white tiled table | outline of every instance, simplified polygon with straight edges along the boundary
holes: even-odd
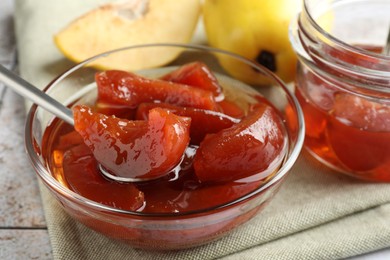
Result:
[[[52,259],[51,248],[41,202],[36,176],[29,162],[24,149],[24,131],[25,109],[23,99],[0,84],[0,259]],[[0,64],[15,70],[16,59],[15,46],[15,39],[13,31],[13,0],[0,0]],[[390,249],[352,258],[361,260],[366,259],[374,260],[381,259],[390,259]]]

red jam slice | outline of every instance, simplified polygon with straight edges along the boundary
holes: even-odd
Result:
[[[161,79],[173,82],[184,84],[195,87],[201,88],[212,92],[214,96],[217,101],[222,100],[224,97],[222,89],[216,77],[207,66],[207,65],[201,62],[193,62],[182,66],[168,74],[164,75]]]
[[[191,118],[191,122],[190,133],[191,144],[199,145],[206,135],[210,133],[216,133],[235,124],[239,122],[240,120],[228,116],[222,113],[209,110],[198,109],[194,108],[186,107],[181,107],[168,104],[164,103],[142,103],[138,108],[136,116],[136,119],[141,120],[147,120],[149,110],[154,108],[159,107],[166,109],[177,115]]]
[[[348,168],[354,171],[358,171],[362,172],[374,169],[386,163],[390,158],[390,152],[389,148],[390,138],[386,133],[390,132],[390,107],[373,102],[348,94],[338,94],[335,98],[333,111],[332,110],[327,133],[332,149],[342,163]]]
[[[208,135],[201,143],[194,159],[194,164],[195,172],[200,181],[223,181],[245,177],[267,170],[277,158],[280,158],[285,145],[284,133],[282,123],[274,109],[270,106],[265,104],[258,104],[253,109],[248,116],[244,117],[241,122],[217,133]]]
[[[235,118],[241,118],[245,116],[245,111],[241,108],[235,103],[231,101],[225,99],[219,102],[218,103],[219,111],[220,111],[229,116]]]
[[[331,112],[332,115],[345,124],[351,126],[364,130],[380,132],[390,132],[390,107],[375,102],[371,102],[367,100],[354,95],[340,93],[335,96],[335,99],[333,109]]]
[[[171,104],[210,110],[217,110],[217,105],[214,99],[212,92],[199,88],[177,83],[170,82],[162,80],[145,78],[135,74],[123,71],[113,70],[97,73],[95,77],[98,88],[98,102],[106,103],[110,104],[127,106],[135,109],[139,104],[147,102],[154,102],[158,101]]]
[[[88,107],[79,105],[73,108],[74,112],[75,128],[83,138],[85,142],[92,151],[96,159],[112,174],[121,177],[144,179],[157,178],[165,175],[179,163],[189,142],[189,133],[190,119],[178,116],[166,110],[160,108],[150,109],[147,121],[132,121],[124,119],[120,119],[113,116],[109,117],[99,113],[95,113]]]

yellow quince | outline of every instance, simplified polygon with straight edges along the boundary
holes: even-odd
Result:
[[[295,76],[295,71],[297,58],[290,44],[288,34],[288,29],[290,22],[298,13],[301,1],[293,0],[242,0],[238,1],[234,0],[205,0],[203,7],[203,18],[205,30],[209,45],[235,53],[255,61],[264,66],[273,72],[286,82],[292,81]],[[235,77],[247,83],[265,85],[269,83],[262,73],[242,64],[221,58],[220,61],[223,67]]]

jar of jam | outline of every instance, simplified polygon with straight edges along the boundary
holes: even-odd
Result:
[[[295,21],[290,25],[290,40],[299,59],[295,85],[295,91],[303,110],[306,124],[306,133],[305,146],[313,156],[328,166],[338,171],[363,180],[389,182],[390,178],[390,55],[383,52],[390,26],[390,0],[385,0],[304,0],[302,10]]]

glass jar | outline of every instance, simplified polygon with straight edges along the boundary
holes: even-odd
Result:
[[[382,50],[385,43],[390,26],[390,0],[304,0],[303,8],[295,21],[290,25],[290,40],[299,59],[295,84],[296,95],[303,109],[306,126],[305,146],[313,156],[325,164],[338,171],[364,180],[390,182],[390,56],[383,54]]]

